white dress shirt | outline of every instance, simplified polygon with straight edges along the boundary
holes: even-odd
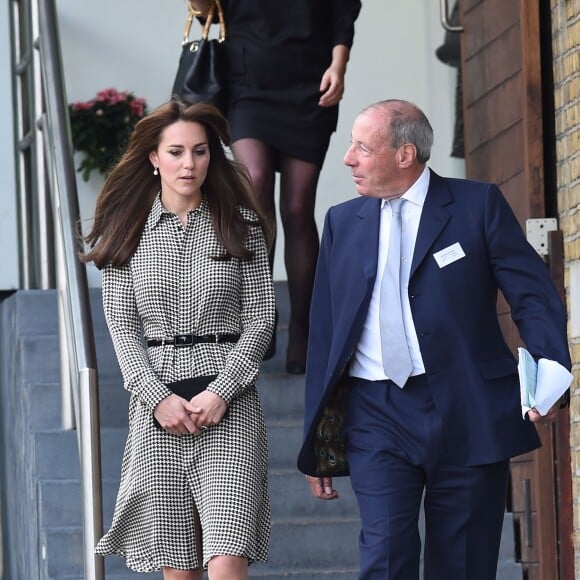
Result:
[[[381,208],[377,273],[367,315],[361,336],[351,362],[349,375],[373,381],[388,379],[384,371],[382,362],[379,318],[380,298],[380,287],[388,251],[392,214],[389,202],[383,199]],[[429,170],[426,166],[419,178],[401,197],[406,201],[401,206],[402,231],[401,248],[401,279],[403,316],[406,334],[413,367],[412,376],[423,374],[425,370],[412,317],[408,293],[410,271],[421,214],[429,186],[430,176]]]

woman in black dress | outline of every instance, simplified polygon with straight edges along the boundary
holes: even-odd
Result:
[[[229,102],[226,112],[232,135],[232,151],[237,160],[245,164],[251,174],[260,206],[267,217],[275,220],[276,209],[274,196],[275,172],[280,172],[280,211],[285,237],[284,254],[291,308],[286,368],[289,373],[302,374],[305,368],[310,300],[319,245],[319,238],[314,216],[316,188],[331,135],[336,129],[339,102],[343,94],[345,71],[354,34],[354,26],[361,4],[359,0],[296,0],[290,3],[279,0],[222,0],[227,28],[226,52],[228,64]],[[207,13],[211,0],[189,0],[200,17]],[[274,255],[270,255],[271,267]]]

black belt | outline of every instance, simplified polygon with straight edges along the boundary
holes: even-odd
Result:
[[[212,343],[216,344],[227,343],[234,343],[238,341],[241,335],[237,334],[212,334],[200,336],[191,334],[182,334],[171,337],[167,337],[160,339],[147,339],[147,346],[151,347],[168,345],[172,345],[176,347],[184,347],[191,346],[195,344],[206,343]]]

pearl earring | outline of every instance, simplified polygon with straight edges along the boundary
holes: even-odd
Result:
[[[153,174],[156,176],[159,174],[157,166],[156,168],[155,166]]]

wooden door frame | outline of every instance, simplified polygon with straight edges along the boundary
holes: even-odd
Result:
[[[466,135],[466,172],[468,177],[496,182],[503,188],[523,228],[529,218],[555,217],[555,204],[549,196],[556,196],[555,185],[545,183],[552,176],[552,168],[545,163],[555,162],[550,149],[555,146],[554,132],[546,130],[548,119],[544,116],[545,98],[550,90],[553,102],[553,80],[546,81],[545,69],[551,71],[551,60],[546,59],[545,47],[551,48],[551,26],[548,45],[544,32],[544,45],[539,45],[546,13],[550,16],[549,0],[520,0],[506,4],[499,0],[459,0],[461,25],[465,28],[461,36],[463,87],[463,116]],[[537,426],[544,448],[513,460],[513,469],[522,479],[515,483],[513,500],[519,511],[514,517],[520,536],[520,546],[528,562],[522,562],[533,578],[545,580],[567,580],[573,577],[572,514],[571,510],[572,490],[568,410],[559,411],[556,421],[545,421]],[[514,124],[501,127],[499,121],[492,124],[503,132],[495,134],[484,123],[490,107],[499,103],[498,94],[507,96],[503,118]],[[499,301],[498,310],[506,339],[513,349],[521,343],[505,301]],[[556,282],[563,274],[563,256],[556,236],[551,237],[549,267]],[[504,163],[501,169],[494,161],[496,155],[505,155],[513,152],[514,156],[520,150],[523,165]],[[494,51],[507,50],[506,46],[519,50],[513,69],[506,56]],[[511,88],[517,89],[521,107],[517,115],[517,100],[509,101]],[[546,110],[553,121],[553,105]],[[522,490],[527,478],[531,490]],[[531,541],[533,545],[526,554],[526,543]]]

